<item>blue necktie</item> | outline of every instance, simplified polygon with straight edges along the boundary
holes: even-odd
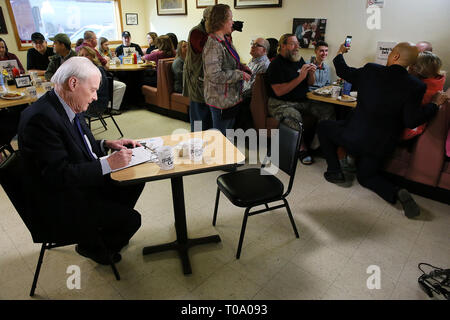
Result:
[[[84,132],[81,126],[79,118],[77,114],[76,114],[74,118],[74,124],[77,129],[78,133],[79,133],[85,147],[89,155],[92,160],[96,159],[93,155],[86,141],[84,136]]]

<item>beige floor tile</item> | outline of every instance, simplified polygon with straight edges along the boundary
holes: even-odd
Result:
[[[260,286],[264,286],[269,281],[288,263],[288,260],[286,259],[276,251],[272,251],[265,249],[256,242],[246,248],[245,253],[240,259],[235,259],[226,265],[243,274],[243,275]]]
[[[372,265],[376,265],[380,267],[382,274],[388,276],[396,281],[399,277],[408,259],[408,254],[397,249],[393,249],[381,242],[374,241],[368,238],[369,239],[364,240],[355,252],[351,260],[366,264],[367,266]]]
[[[211,276],[202,284],[192,292],[194,298],[202,300],[208,299],[219,300],[225,299],[226,300],[249,300],[262,288],[229,266],[225,265]]]
[[[42,286],[38,283],[33,297],[29,296],[32,284],[33,276],[29,273],[25,273],[12,277],[5,282],[0,283],[0,300],[45,300],[49,299],[47,293]]]
[[[396,281],[389,276],[385,271],[384,273],[381,265],[380,289],[368,289],[368,279],[374,275],[366,272],[371,264],[371,261],[361,262],[354,259],[350,259],[332,286],[340,290],[338,292],[338,297],[355,297],[355,299],[368,299],[370,300],[389,299],[395,287]],[[326,297],[330,300],[332,298],[330,292]],[[374,282],[369,281],[371,285]]]
[[[321,247],[310,245],[313,242],[310,242],[302,248],[290,261],[295,264],[305,271],[320,278],[330,282],[334,282],[339,274],[343,269],[349,259],[349,257],[327,247]]]
[[[332,283],[307,272],[293,263],[289,262],[263,287],[267,292],[271,292],[274,296],[284,300],[301,300],[306,299],[313,300],[320,299],[325,293],[331,285]]]

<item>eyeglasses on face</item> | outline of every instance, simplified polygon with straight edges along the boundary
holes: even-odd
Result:
[[[38,40],[33,42],[37,45],[42,45],[44,41],[42,40]]]
[[[259,47],[264,48],[264,46],[254,41],[251,42],[251,47]]]

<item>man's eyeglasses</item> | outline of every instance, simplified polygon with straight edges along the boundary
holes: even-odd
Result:
[[[264,46],[256,42],[252,41],[251,43],[251,47],[259,47],[264,48]]]
[[[32,42],[37,45],[41,45],[45,42],[42,40],[36,40],[38,41],[34,41]]]

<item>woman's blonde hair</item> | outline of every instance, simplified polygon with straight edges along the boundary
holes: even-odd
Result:
[[[218,4],[213,6],[210,13],[208,18],[207,18],[205,26],[206,26],[206,31],[209,33],[213,33],[221,29],[224,25],[229,16],[230,8],[228,5],[224,4]]]
[[[167,35],[164,35],[157,37],[154,44],[159,50],[164,52],[166,56],[173,57],[174,55],[174,48],[172,42],[168,36]]]
[[[426,78],[433,78],[442,75],[441,69],[442,65],[441,59],[435,54],[429,51],[425,51],[420,53],[415,64],[413,65],[413,69],[416,74],[421,77]]]
[[[83,46],[83,47],[79,49],[79,51],[78,55],[81,56],[81,51],[84,50],[87,52],[90,59],[96,66],[101,66],[101,64],[99,60],[95,51],[91,48],[87,46]]]
[[[186,41],[182,40],[178,43],[178,45],[176,51],[176,57],[178,57],[182,56],[182,48],[183,44],[187,43]]]

